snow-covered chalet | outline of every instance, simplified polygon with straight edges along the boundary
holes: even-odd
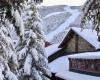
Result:
[[[97,35],[97,32],[94,30],[88,29],[84,29],[82,30],[81,28],[73,27],[71,28],[70,28],[65,37],[60,44],[61,45],[56,46],[56,48],[59,48],[55,50],[57,51],[53,51],[51,55],[50,54],[48,58],[50,63],[52,61],[59,57],[66,55],[74,54],[88,52],[95,52],[100,50],[100,43],[99,39]],[[53,46],[52,44],[51,48]],[[49,46],[48,48],[50,48]]]

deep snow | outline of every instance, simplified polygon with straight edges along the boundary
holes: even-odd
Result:
[[[57,76],[64,78],[66,80],[100,80],[100,77],[93,76],[82,74],[77,73],[73,72],[70,72],[69,69],[69,64],[68,57],[66,56],[62,56],[64,57],[61,57],[53,61],[54,62],[49,63],[49,66],[52,72],[56,73],[56,77]]]

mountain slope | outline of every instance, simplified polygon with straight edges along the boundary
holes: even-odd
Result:
[[[57,43],[61,41],[66,33],[67,33],[67,30],[72,23],[74,27],[75,24],[74,23],[81,13],[79,7],[75,8],[73,8],[68,6],[62,5],[64,6],[59,5],[61,6],[53,6],[47,7],[47,10],[45,7],[45,11],[44,14],[45,14],[46,11],[46,15],[44,15],[41,14],[44,22],[44,26],[43,30],[44,30],[46,36],[45,36],[47,41],[54,43]],[[42,10],[41,11],[42,13]]]

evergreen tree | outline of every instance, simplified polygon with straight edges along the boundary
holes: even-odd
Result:
[[[42,29],[41,24],[41,20],[39,17],[39,15],[36,7],[34,3],[34,1],[28,0],[0,0],[0,49],[0,80],[48,80],[47,76],[51,73],[49,73],[47,63],[48,65],[47,57],[45,56],[44,45],[44,41]],[[23,11],[22,12],[22,8],[24,7]],[[22,20],[22,16],[23,14],[23,18]],[[24,23],[23,21],[24,19]]]
[[[18,18],[15,16],[18,16],[18,14],[20,19],[19,11],[21,5],[20,4],[24,1],[20,0],[0,0],[0,80],[18,80],[17,78],[17,74],[18,70],[17,69],[19,65],[18,64],[16,51],[16,47],[19,39],[16,32],[17,32],[17,28],[15,28],[15,26],[18,27],[23,27],[21,23],[21,26],[18,22]],[[20,36],[22,36],[22,32],[21,34],[20,32]],[[20,31],[21,32],[21,28]]]
[[[19,80],[47,80],[49,79],[45,76],[50,76],[50,73],[48,69],[48,65],[47,65],[48,63],[46,55],[45,57],[44,43],[44,39],[42,29],[42,22],[40,18],[40,14],[39,16],[36,5],[33,0],[30,0],[30,2],[29,0],[25,6],[25,9],[22,15],[23,15],[23,19],[25,24],[25,35],[23,40],[21,41],[20,42],[18,49],[17,47],[18,53],[18,58],[20,66],[19,67],[20,71]]]
[[[100,30],[100,0],[87,0],[82,10],[83,10],[83,15],[84,15],[81,22],[81,26],[83,26],[87,24],[87,22],[92,21],[93,23],[93,27],[94,25],[93,29],[97,30],[98,33]]]

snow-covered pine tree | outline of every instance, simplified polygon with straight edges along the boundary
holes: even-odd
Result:
[[[37,4],[42,3],[44,1],[42,0],[34,0],[34,3]]]
[[[93,23],[93,27],[94,25],[93,29],[97,30],[98,33],[100,30],[100,0],[87,0],[82,10],[83,10],[83,15],[84,15],[81,22],[81,24],[82,28],[85,24],[86,25],[87,22],[92,21]]]
[[[20,13],[19,15],[19,10],[21,5],[20,4],[24,1],[22,0],[0,0],[0,80],[18,80],[17,78],[17,74],[18,70],[17,72],[18,64],[16,51],[16,47],[19,40],[21,36],[22,36],[24,35],[20,32],[22,32],[21,28],[22,30],[21,26],[22,27],[24,26],[20,23],[19,23],[21,20]],[[21,29],[19,29],[20,33],[18,38],[18,32],[17,34],[18,29],[19,28]]]
[[[34,2],[30,3],[31,0],[28,1],[28,5],[26,1],[26,7],[27,5],[25,12],[25,18],[23,18],[26,25],[25,32],[24,34],[24,26],[23,21],[21,17],[21,13],[19,13],[21,9],[20,9],[24,0],[0,0],[0,49],[1,47],[0,52],[0,80],[32,80],[30,79],[37,80],[47,80],[46,75],[47,77],[49,73],[48,72],[47,59],[44,53],[44,43],[43,34],[40,27],[41,25],[41,21],[39,18],[39,17],[36,6],[35,6]],[[19,69],[18,66],[18,65],[16,53],[17,53],[19,61]],[[17,67],[18,68],[18,72],[17,69]],[[19,72],[19,76],[18,74]],[[18,75],[18,79],[17,77]]]
[[[48,63],[47,58],[45,54],[44,47],[44,39],[42,29],[42,22],[38,13],[36,5],[34,4],[34,0],[30,0],[26,3],[25,8],[25,10],[22,15],[23,15],[23,19],[25,24],[25,36],[24,38],[20,43],[19,47],[17,48],[18,52],[19,68],[20,73],[19,76],[19,80],[48,80],[47,76],[51,75],[50,74],[49,70],[48,69],[48,65],[47,65]]]

